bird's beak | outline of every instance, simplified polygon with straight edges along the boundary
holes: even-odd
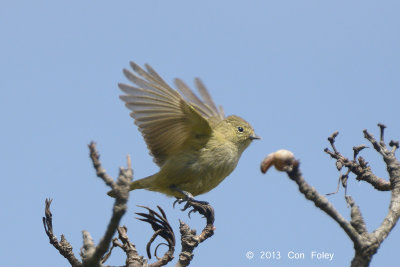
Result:
[[[262,138],[256,135],[251,135],[249,136],[250,140],[258,140]]]

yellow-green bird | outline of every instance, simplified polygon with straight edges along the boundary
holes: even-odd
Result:
[[[184,191],[196,196],[207,192],[219,185],[235,168],[243,151],[247,148],[254,139],[259,139],[250,124],[243,119],[234,115],[225,117],[222,107],[217,108],[206,88],[198,78],[194,80],[201,97],[200,99],[185,83],[178,79],[174,80],[179,92],[170,87],[149,65],[145,65],[146,71],[133,62],[129,62],[135,74],[124,68],[123,73],[135,86],[119,83],[119,87],[125,94],[120,97],[125,103],[144,138],[155,162],[161,168],[157,173],[131,183],[130,190],[143,189],[160,192],[170,196],[182,198]],[[110,190],[109,195],[114,196],[114,192]]]

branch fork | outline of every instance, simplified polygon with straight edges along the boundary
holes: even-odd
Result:
[[[113,212],[105,233],[98,245],[95,245],[93,239],[88,231],[82,231],[83,241],[83,246],[80,255],[83,261],[79,261],[72,252],[72,247],[62,234],[60,243],[54,235],[52,223],[52,215],[50,211],[51,200],[46,199],[45,204],[45,217],[43,217],[43,222],[46,234],[48,235],[50,243],[70,262],[71,266],[102,266],[102,260],[107,252],[113,236],[116,232],[122,217],[125,213],[127,209],[127,203],[129,195],[129,187],[130,183],[133,179],[133,173],[130,156],[127,157],[127,168],[121,168],[116,183],[113,178],[107,174],[100,161],[100,157],[94,142],[89,143],[90,156],[97,175],[100,178],[109,186],[114,190],[116,190],[117,194],[113,207]]]
[[[281,160],[277,160],[279,151],[272,153],[265,158],[261,165],[261,170],[265,173],[270,166],[279,166],[276,170],[285,171],[290,179],[296,182],[301,193],[318,207],[336,221],[354,243],[355,255],[350,266],[356,267],[363,266],[368,266],[373,256],[377,251],[379,247],[393,228],[400,217],[400,162],[395,158],[395,153],[399,146],[399,142],[394,141],[390,141],[389,145],[392,149],[388,149],[384,141],[384,131],[386,126],[382,124],[378,124],[380,131],[380,140],[378,141],[366,130],[363,131],[365,137],[382,157],[386,165],[389,176],[389,181],[376,176],[368,165],[364,158],[357,156],[361,151],[367,147],[366,145],[357,146],[353,148],[353,159],[350,160],[342,155],[335,146],[335,140],[339,133],[335,131],[328,139],[333,150],[326,148],[324,151],[332,158],[336,160],[336,167],[340,173],[344,166],[348,171],[344,174],[340,174],[339,185],[342,181],[343,188],[347,189],[347,181],[349,173],[354,173],[357,180],[366,182],[372,185],[377,190],[391,192],[391,199],[388,212],[381,224],[376,230],[369,233],[359,207],[355,203],[353,199],[345,193],[345,199],[350,208],[350,222],[345,219],[333,206],[326,197],[320,194],[305,181],[299,168],[300,162],[294,158],[293,153],[284,152],[285,155],[291,155]],[[278,165],[286,162],[287,166]]]
[[[151,245],[159,235],[163,239],[167,242],[158,244],[154,251],[154,255],[157,259],[156,263],[148,264],[146,259],[138,254],[135,246],[128,238],[126,226],[119,226],[120,221],[127,209],[127,203],[129,195],[129,188],[133,178],[133,173],[130,156],[127,157],[127,168],[119,168],[119,175],[116,181],[107,174],[100,161],[100,156],[97,150],[95,142],[89,143],[90,156],[97,175],[107,185],[111,188],[112,195],[115,199],[113,207],[113,212],[105,233],[97,246],[89,232],[84,230],[82,233],[83,239],[83,245],[80,251],[81,261],[75,257],[72,247],[63,234],[59,242],[53,231],[52,215],[50,208],[52,201],[51,199],[46,199],[45,204],[45,217],[43,217],[43,225],[50,242],[70,263],[72,267],[93,266],[103,266],[111,255],[114,248],[117,247],[121,248],[126,254],[126,267],[137,267],[141,266],[156,267],[164,266],[174,259],[175,243],[175,236],[173,230],[168,221],[165,213],[162,208],[157,205],[159,213],[145,206],[138,206],[145,209],[149,212],[147,213],[135,213],[140,217],[136,218],[151,225],[154,233],[146,247],[147,255],[150,260],[151,256]],[[190,207],[189,218],[191,212],[198,212],[206,218],[207,223],[201,234],[197,236],[195,230],[190,229],[188,225],[180,221],[180,225],[182,249],[176,266],[185,266],[189,265],[193,256],[194,249],[202,242],[213,235],[215,228],[213,225],[215,219],[213,209],[207,202],[197,202],[188,200],[183,211]],[[161,245],[167,245],[168,249],[162,257],[157,257],[157,250]],[[119,237],[112,238],[117,231]]]

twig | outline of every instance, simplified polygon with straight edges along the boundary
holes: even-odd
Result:
[[[92,161],[94,167],[96,171],[96,175],[103,180],[106,184],[112,188],[116,187],[115,186],[115,183],[113,178],[107,174],[105,169],[103,168],[101,163],[100,160],[100,156],[98,152],[96,147],[96,143],[92,141],[88,146],[90,151],[90,157]]]
[[[138,255],[135,245],[129,241],[127,234],[127,230],[126,226],[121,226],[123,227],[118,227],[118,232],[119,238],[122,242],[120,246],[126,254],[127,257],[126,262],[126,266],[129,267],[141,267],[146,265],[147,261],[143,259],[143,257]],[[115,243],[118,244],[120,243]]]
[[[387,126],[381,123],[378,123],[378,127],[380,128],[380,142],[383,146],[384,144],[384,130],[386,127]]]
[[[194,255],[193,252],[196,247],[214,234],[215,227],[213,226],[215,220],[214,211],[211,205],[205,202],[195,201],[190,201],[189,199],[188,204],[190,205],[185,205],[184,211],[190,206],[194,209],[188,213],[194,212],[198,212],[206,218],[207,223],[205,227],[202,231],[200,235],[196,235],[196,230],[191,228],[186,224],[180,220],[180,228],[181,238],[182,250],[179,256],[179,259],[175,266],[176,267],[181,267],[188,266],[193,258]]]
[[[397,141],[391,140],[389,144],[390,147],[392,147],[392,151],[390,152],[394,153],[395,153],[395,152],[399,147],[399,141]]]
[[[58,250],[60,254],[66,258],[73,267],[81,267],[82,263],[75,257],[72,247],[69,242],[65,239],[64,235],[61,235],[61,239],[59,243],[57,239],[53,232],[52,218],[52,214],[50,210],[51,202],[52,204],[52,199],[46,199],[45,202],[45,217],[43,217],[43,223],[45,231],[49,239],[50,244],[51,244]]]
[[[296,160],[293,169],[293,170],[287,173],[290,179],[291,179],[297,183],[300,192],[309,200],[313,202],[315,206],[316,206],[326,213],[340,225],[340,226],[356,244],[360,242],[360,238],[357,232],[351,224],[338,212],[328,200],[327,198],[320,194],[304,180],[304,179],[299,168],[300,162]]]
[[[329,141],[335,153],[339,153],[338,152],[334,144],[335,142],[335,138],[338,136],[339,132],[337,131],[335,132],[329,137],[328,136],[328,141]]]
[[[102,259],[101,262],[101,264],[105,263],[109,258],[111,256],[112,252],[115,247],[121,247],[122,249],[122,243],[121,245],[118,241],[118,238],[113,238],[112,243],[112,245],[109,250]]]
[[[133,179],[133,173],[130,156],[127,156],[127,168],[120,168],[118,178],[116,184],[112,179],[105,171],[102,167],[96,147],[94,142],[91,142],[89,146],[90,150],[90,156],[92,160],[98,176],[104,180],[106,184],[116,191],[116,196],[113,208],[113,212],[105,233],[98,245],[94,249],[94,245],[89,242],[84,244],[82,251],[82,256],[84,264],[94,265],[99,265],[102,259],[108,251],[113,236],[117,230],[120,221],[127,209],[127,203],[129,196],[129,188],[130,184]],[[88,233],[84,231],[83,233],[85,242]]]
[[[328,139],[332,146],[333,152],[326,148],[323,150],[334,159],[336,159],[336,165],[339,171],[344,167],[348,168],[348,170],[356,175],[356,180],[366,182],[372,185],[376,189],[380,191],[390,191],[390,182],[384,179],[379,177],[374,174],[366,161],[362,157],[358,157],[358,163],[357,161],[357,157],[361,151],[368,147],[365,145],[361,145],[353,147],[354,154],[353,155],[353,161],[343,156],[336,148],[333,144],[335,140],[331,137],[336,137],[338,132],[334,132]]]

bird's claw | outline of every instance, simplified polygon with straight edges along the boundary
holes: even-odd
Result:
[[[190,214],[193,212],[198,212],[204,216],[203,212],[200,211],[204,210],[204,206],[208,206],[209,204],[208,202],[204,201],[197,200],[188,192],[184,191],[180,192],[186,197],[182,198],[176,198],[178,199],[174,201],[173,206],[174,208],[176,204],[176,203],[180,204],[185,202],[185,204],[181,211],[185,211],[189,208],[193,208],[189,211],[188,215],[190,219]]]

